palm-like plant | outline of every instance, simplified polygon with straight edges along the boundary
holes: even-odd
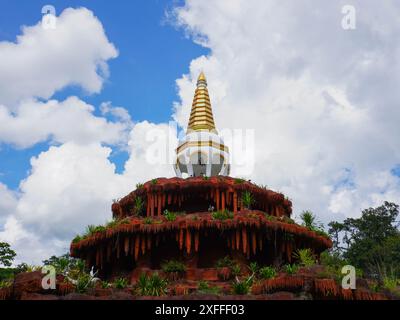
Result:
[[[305,249],[300,249],[294,252],[293,254],[294,258],[298,260],[302,266],[309,267],[315,264],[316,260],[314,255],[311,249],[307,248]]]
[[[247,209],[251,209],[251,207],[254,202],[254,198],[251,192],[250,192],[246,190],[242,194],[242,200],[243,206]]]
[[[134,203],[134,214],[136,215],[140,215],[143,210],[144,206],[144,202],[142,198],[138,196],[138,197],[135,198]]]
[[[314,214],[310,211],[303,211],[300,216],[301,220],[302,220],[302,224],[306,227],[310,229],[313,229],[315,226],[315,222],[316,218]]]

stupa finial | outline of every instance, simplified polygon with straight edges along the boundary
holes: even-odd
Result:
[[[188,131],[209,130],[215,130],[215,125],[211,105],[208,91],[206,78],[203,71],[201,72],[197,80],[197,86],[193,100],[191,112],[188,127]]]

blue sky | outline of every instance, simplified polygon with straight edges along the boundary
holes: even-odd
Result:
[[[115,45],[119,52],[119,56],[109,62],[110,76],[106,81],[100,94],[87,95],[81,88],[69,87],[56,93],[53,98],[61,100],[71,95],[76,95],[80,97],[86,102],[97,107],[103,102],[110,101],[116,106],[122,106],[128,110],[134,122],[146,120],[157,123],[166,122],[170,119],[172,112],[172,103],[178,99],[175,80],[189,71],[188,67],[191,60],[201,55],[207,54],[208,50],[196,44],[185,36],[184,32],[178,29],[166,20],[165,14],[166,10],[170,10],[172,5],[180,5],[182,1],[159,1],[155,0],[143,1],[114,1],[111,6],[109,1],[104,0],[88,1],[66,1],[2,0],[0,14],[0,41],[14,41],[20,33],[22,25],[35,25],[41,18],[41,8],[45,5],[50,3],[55,6],[58,15],[67,7],[77,8],[83,6],[93,11],[102,23],[108,38]],[[16,189],[23,178],[25,178],[30,167],[29,159],[48,148],[48,143],[41,143],[27,149],[19,150],[9,145],[0,145],[0,180],[12,189]],[[113,148],[114,152],[109,159],[117,165],[117,172],[121,172],[123,165],[127,158],[127,154]],[[99,113],[98,109],[95,114]]]

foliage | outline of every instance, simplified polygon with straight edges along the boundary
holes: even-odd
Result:
[[[243,295],[244,295],[248,294],[253,283],[253,279],[254,275],[252,275],[242,280],[240,280],[237,276],[232,284],[232,289],[234,294]]]
[[[126,288],[128,284],[128,280],[125,278],[121,277],[114,280],[114,287],[117,289],[124,289]]]
[[[177,214],[166,209],[165,211],[164,209],[164,216],[166,220],[172,222],[176,220],[177,216]]]
[[[9,280],[0,280],[0,289],[5,288],[6,288],[10,287],[13,283],[12,279],[7,279]]]
[[[298,266],[295,264],[288,264],[284,266],[284,270],[287,274],[292,275],[296,273],[297,273],[298,269]]]
[[[167,273],[177,272],[178,273],[183,273],[186,271],[186,267],[185,264],[179,261],[175,260],[171,260],[164,262],[162,265],[162,270]]]
[[[241,268],[239,264],[234,264],[231,268],[232,275],[235,277],[240,275],[241,273]]]
[[[303,211],[300,216],[300,218],[302,221],[303,226],[304,226],[310,229],[314,227],[315,227],[315,222],[316,218],[314,214],[310,211]]]
[[[367,275],[382,282],[391,269],[396,277],[400,277],[400,234],[396,220],[399,214],[399,206],[393,203],[386,202],[381,206],[364,210],[360,218],[347,218],[341,223],[334,221],[329,224],[329,233],[333,239],[334,246],[333,250],[347,260],[350,264],[355,266],[364,270]]]
[[[299,261],[300,265],[307,267],[309,267],[316,264],[316,260],[315,256],[309,247],[305,249],[299,249],[293,253],[293,257]]]
[[[394,277],[384,277],[383,280],[383,287],[388,290],[394,293],[400,293],[400,291],[398,287],[400,284],[400,280]]]
[[[152,179],[151,182],[152,185],[156,185],[158,182],[158,180],[156,179]]]
[[[139,294],[145,296],[161,296],[166,294],[168,282],[164,279],[159,276],[158,273],[154,273],[150,276],[147,275],[143,273],[139,277],[137,285],[137,289]]]
[[[303,211],[300,216],[300,218],[302,221],[302,225],[321,236],[328,238],[329,238],[329,236],[324,230],[324,225],[316,221],[316,216],[310,211]]]
[[[220,294],[221,290],[219,287],[214,286],[210,286],[208,282],[203,280],[202,279],[199,283],[198,289],[197,292],[199,294],[213,294],[217,295]]]
[[[139,215],[143,212],[144,206],[144,202],[142,198],[138,196],[134,198],[134,215],[138,216]]]
[[[241,184],[245,182],[246,180],[242,178],[235,178],[234,181],[235,184]]]
[[[233,219],[234,216],[233,213],[226,209],[225,210],[213,212],[212,213],[211,215],[214,220],[222,220]]]
[[[83,273],[79,275],[75,283],[75,288],[76,292],[81,293],[86,293],[89,288],[93,288],[95,284],[96,280],[91,274],[87,273]]]
[[[153,219],[151,217],[147,217],[143,219],[143,223],[146,224],[152,224],[153,223]]]
[[[54,267],[57,273],[59,273],[63,274],[69,267],[73,260],[74,259],[69,256],[69,254],[65,254],[63,255],[58,257],[53,255],[49,259],[42,261],[43,265],[50,265]]]
[[[112,287],[112,284],[106,281],[102,281],[101,284],[101,288],[103,289],[107,289]]]
[[[249,269],[252,274],[257,274],[259,270],[259,266],[257,262],[251,262],[249,265]]]
[[[274,267],[266,266],[261,268],[260,267],[259,274],[260,278],[265,279],[271,279],[275,277],[277,272],[276,271]]]
[[[16,255],[15,251],[11,249],[11,247],[8,243],[4,242],[0,242],[0,266],[1,264],[7,267],[10,267]]]
[[[140,182],[136,184],[136,190],[138,190],[142,188],[143,188],[144,184],[143,186],[143,183],[140,183]]]
[[[0,282],[7,282],[8,280],[12,280],[15,274],[19,272],[18,271],[16,268],[0,268]]]
[[[219,259],[216,263],[216,267],[219,268],[227,267],[232,268],[235,264],[235,263],[229,256],[225,256],[224,258]]]
[[[251,192],[250,192],[246,190],[242,194],[242,200],[243,206],[247,209],[251,209],[252,204],[255,202],[254,198]]]

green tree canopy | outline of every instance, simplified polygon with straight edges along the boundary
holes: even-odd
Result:
[[[346,219],[341,223],[334,221],[329,224],[329,233],[333,240],[334,246],[333,250],[342,254],[342,256],[355,266],[361,268],[371,276],[377,277],[384,276],[389,272],[400,274],[400,234],[396,220],[399,214],[399,206],[393,203],[385,202],[383,205],[376,208],[370,208],[362,211],[362,216],[359,218],[350,218]]]
[[[8,243],[4,242],[0,242],[0,264],[5,265],[3,266],[9,267],[11,266],[14,259],[16,255],[15,251],[13,251]]]

